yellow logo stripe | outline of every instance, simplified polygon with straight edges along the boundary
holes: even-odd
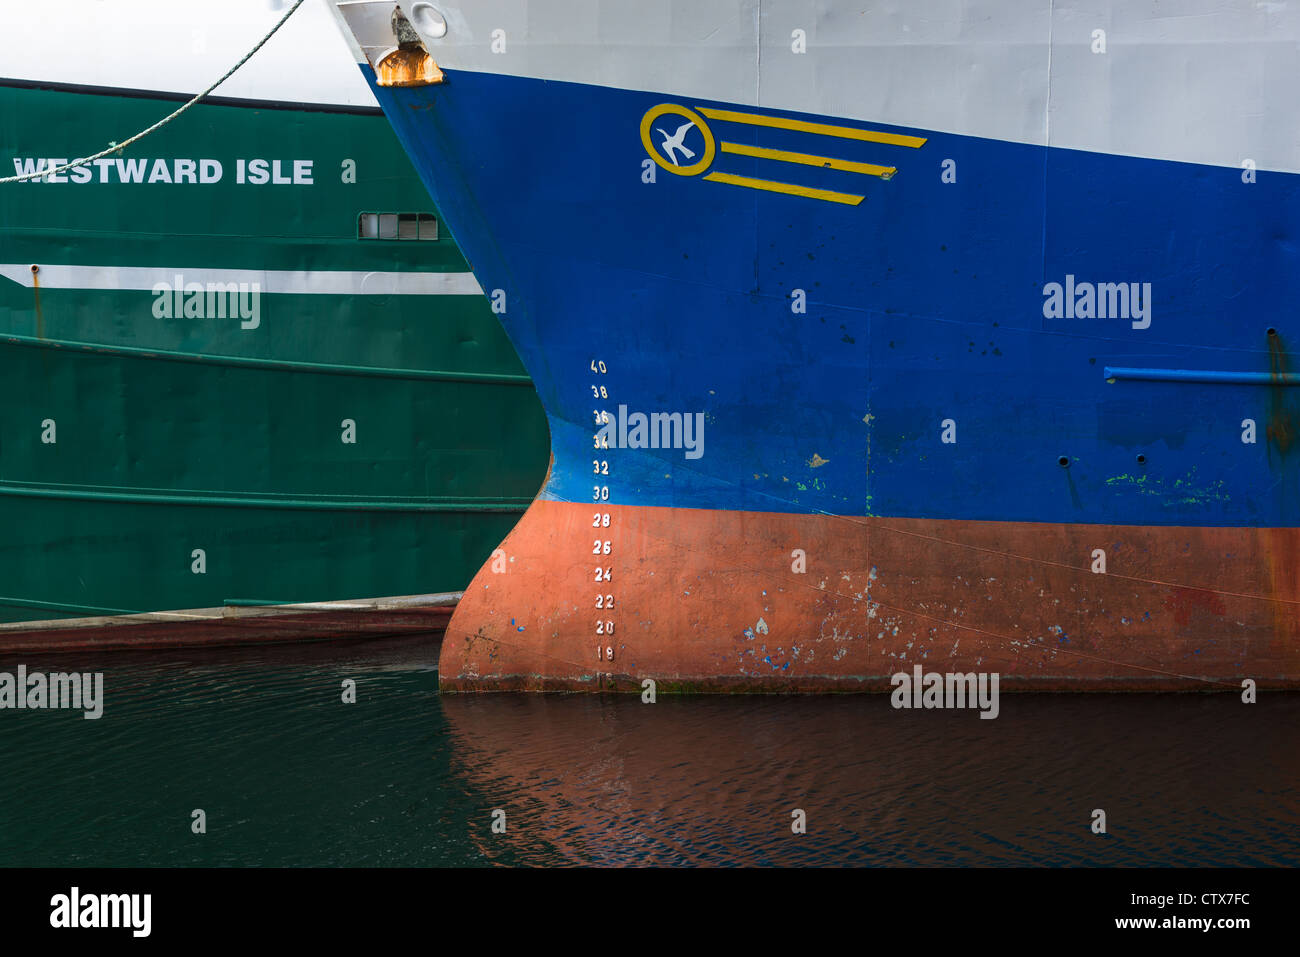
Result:
[[[856,140],[919,148],[926,143],[927,138],[845,127],[736,111],[700,107],[697,111],[707,118],[758,126],[818,134]]]
[[[706,174],[705,180],[779,193],[817,199],[849,205],[858,205],[865,197],[861,195],[850,194],[789,184],[719,172]]]
[[[834,158],[727,142],[720,142],[719,146],[720,152],[788,162],[816,167],[873,175],[888,180],[897,172],[896,167],[852,161]]]

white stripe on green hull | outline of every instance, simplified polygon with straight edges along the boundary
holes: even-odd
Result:
[[[31,264],[0,264],[0,276],[31,289],[39,279],[40,288],[91,290],[153,290],[161,284],[174,285],[180,276],[183,284],[256,284],[261,292],[271,294],[324,295],[432,295],[475,296],[484,292],[471,272],[424,272],[309,270],[305,271],[172,267],[131,267],[88,265],[39,265],[39,273],[33,273]]]

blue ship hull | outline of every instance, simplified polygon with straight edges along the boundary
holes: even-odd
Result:
[[[590,359],[607,356],[612,405],[706,413],[706,453],[696,462],[665,454],[623,454],[610,501],[676,507],[1013,521],[1275,526],[1297,525],[1300,501],[1290,450],[1296,400],[1267,386],[1287,362],[1290,304],[1300,298],[1300,176],[1265,172],[1245,184],[1240,171],[887,128],[926,139],[921,149],[850,143],[863,160],[898,164],[889,182],[819,168],[799,173],[810,186],[866,192],[862,204],[848,206],[663,174],[644,184],[636,121],[663,96],[489,75],[450,73],[445,86],[375,91],[486,288],[506,293],[502,321],[534,376],[550,420],[556,461],[546,493],[558,500],[589,500],[592,409]],[[1131,318],[1046,318],[1044,286],[1089,283],[1150,283],[1150,328],[1135,329]],[[727,130],[730,137],[767,148],[807,148],[808,134],[751,127]],[[728,156],[727,170],[751,177],[773,176],[772,161]],[[1243,418],[1257,421],[1257,444],[1242,443]],[[806,292],[806,313],[792,312],[794,289]],[[942,442],[945,419],[955,421],[957,442]],[[1198,372],[1194,382],[1144,372]],[[954,161],[958,183],[943,182],[944,161]]]
[[[677,95],[442,66],[443,83],[398,88],[371,84],[537,385],[551,427],[553,466],[540,498],[468,589],[444,642],[440,679],[446,688],[639,688],[646,677],[682,690],[884,690],[897,670],[1000,671],[1004,688],[1240,688],[1244,680],[1282,688],[1300,684],[1296,412],[1288,305],[1300,290],[1300,181],[1295,174],[1060,148]]]

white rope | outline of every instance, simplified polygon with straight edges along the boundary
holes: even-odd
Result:
[[[78,159],[61,166],[8,177],[0,178],[0,183],[17,182],[61,174],[74,168],[86,165],[113,153],[117,153],[139,141],[176,119],[207,96],[237,71],[274,35],[302,4],[305,0],[297,0],[293,5],[265,36],[219,79],[169,115],[121,143],[110,143],[107,148],[93,155]]]

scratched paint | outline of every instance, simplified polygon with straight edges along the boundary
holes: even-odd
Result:
[[[575,530],[591,523],[590,507],[539,500],[502,546],[518,560],[509,577],[482,571],[455,612],[442,647],[439,680],[447,691],[484,688],[640,690],[643,678],[654,678],[661,690],[809,691],[884,690],[901,662],[923,661],[940,671],[997,670],[1006,690],[1238,690],[1242,677],[1254,677],[1262,687],[1295,687],[1300,668],[1300,623],[1289,611],[1300,599],[1300,582],[1293,579],[1260,588],[1270,575],[1265,551],[1250,546],[1256,529],[1065,526],[1050,532],[1032,524],[731,513],[607,506],[620,533],[619,599],[621,627],[613,663],[599,663],[591,654],[588,610],[565,596],[586,593],[587,566],[553,560]],[[1092,573],[1089,558],[1094,545],[1120,541],[1107,574]],[[812,557],[807,575],[792,573],[786,544],[801,541]],[[663,602],[657,581],[663,578],[697,583],[674,603]],[[1252,561],[1217,562],[1215,576],[1204,576],[1204,556],[1253,555]],[[1300,548],[1299,529],[1270,531],[1293,549]],[[503,628],[496,610],[505,604],[515,610]],[[860,596],[859,578],[870,581],[871,599]],[[780,586],[782,599],[773,605],[764,594]]]

